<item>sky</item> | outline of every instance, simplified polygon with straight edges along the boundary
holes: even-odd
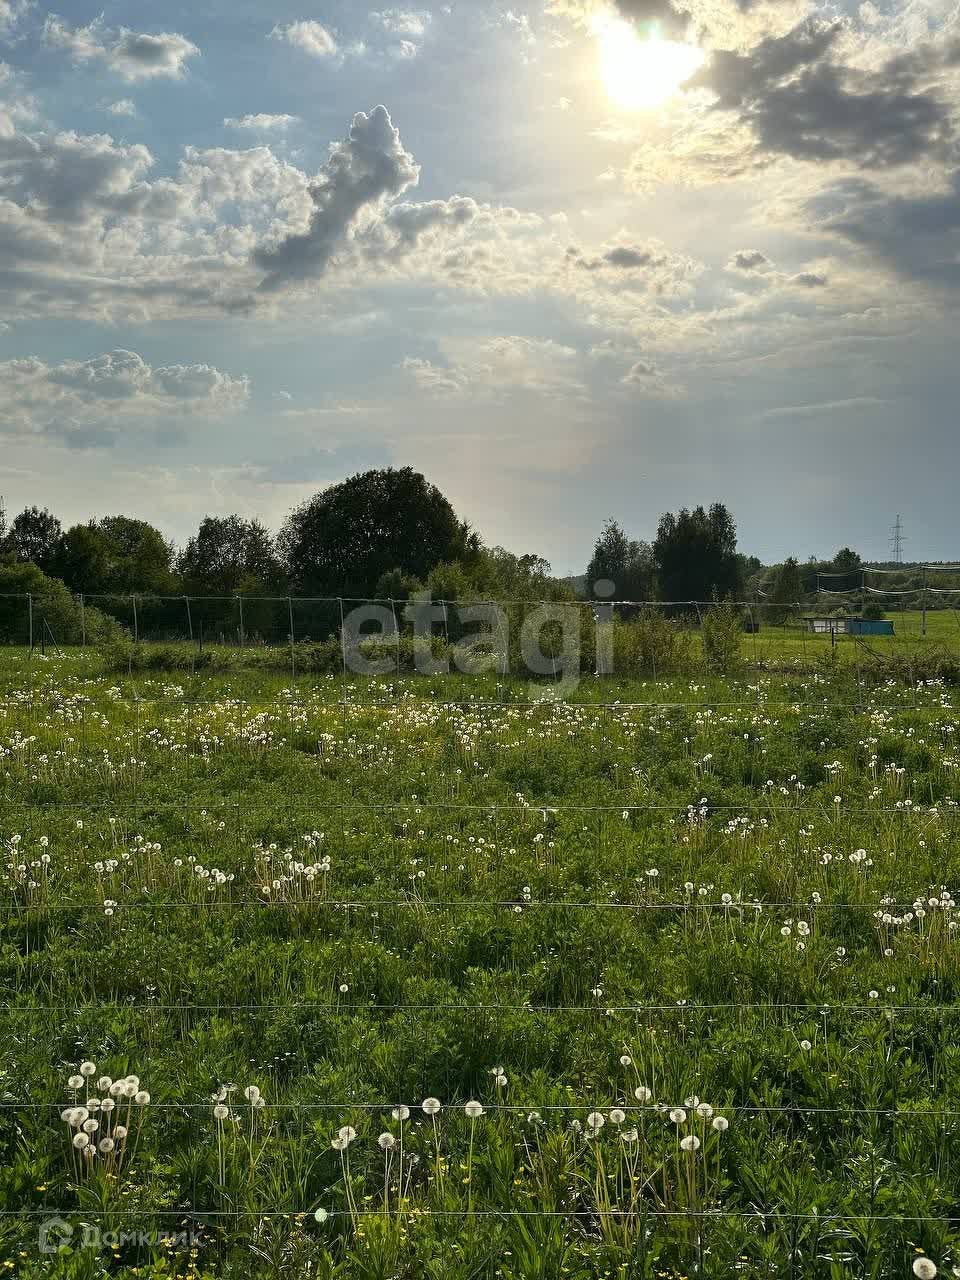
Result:
[[[149,519],[182,544],[206,514],[244,513],[277,528],[290,510],[317,490],[368,467],[412,465],[437,484],[488,543],[545,556],[558,573],[582,571],[604,519],[617,517],[633,537],[653,538],[661,512],[721,499],[734,511],[742,548],[769,562],[856,547],[866,559],[887,559],[890,527],[902,513],[908,559],[960,559],[955,520],[957,336],[960,258],[960,15],[944,0],[820,7],[800,0],[483,0],[394,8],[284,0],[145,3],[0,0],[0,488],[9,514],[36,502],[68,522],[121,512]]]

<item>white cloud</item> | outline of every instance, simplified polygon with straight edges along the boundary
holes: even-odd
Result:
[[[57,15],[49,14],[43,26],[43,40],[50,46],[68,51],[75,63],[103,60],[108,67],[129,82],[158,78],[178,78],[182,76],[188,59],[199,55],[200,51],[189,39],[177,33],[164,32],[157,34],[139,33],[124,27],[114,29],[106,27],[101,16],[85,27],[70,27]]]
[[[389,9],[381,11],[374,11],[369,14],[369,25],[372,30],[371,42],[373,52],[399,60],[411,60],[418,56],[432,20],[432,15],[426,10]]]
[[[493,337],[479,342],[450,343],[450,352],[454,358],[442,365],[421,357],[407,357],[399,367],[421,390],[436,395],[483,394],[497,396],[507,393],[527,392],[542,396],[580,396],[585,390],[580,375],[577,350],[549,339],[534,339],[513,335]]]
[[[0,35],[9,35],[19,20],[31,6],[33,0],[0,0]]]
[[[84,361],[67,361],[53,366],[36,357],[15,359],[0,363],[0,428],[17,433],[48,433],[83,443],[104,443],[134,420],[151,420],[203,416],[216,418],[245,408],[250,394],[249,378],[231,376],[212,366],[200,364],[151,367],[135,352],[117,349]]]
[[[375,11],[370,14],[370,22],[390,34],[411,39],[421,39],[425,34],[433,16],[427,11],[420,10],[414,11],[410,10],[390,9],[382,11]]]
[[[332,58],[337,56],[339,52],[338,42],[333,34],[320,23],[314,20],[300,20],[284,26],[276,25],[270,34],[271,38],[283,40],[310,55],[319,58]]]
[[[136,104],[130,99],[122,99],[108,104],[106,108],[112,115],[119,117],[135,117],[137,114]]]
[[[262,132],[271,131],[284,131],[293,124],[300,123],[300,117],[288,114],[257,113],[245,115],[240,117],[226,117],[223,122],[225,128]]]

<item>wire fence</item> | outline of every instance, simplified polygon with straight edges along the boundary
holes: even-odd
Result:
[[[405,642],[419,642],[436,661],[439,647],[489,659],[482,668],[507,674],[524,637],[538,642],[530,670],[547,675],[561,645],[575,636],[579,650],[590,657],[596,674],[610,674],[615,660],[614,623],[627,625],[656,618],[674,623],[680,631],[697,633],[724,606],[737,611],[743,632],[753,640],[744,653],[762,661],[790,638],[803,655],[821,651],[816,642],[897,636],[906,641],[928,638],[930,617],[950,617],[960,640],[960,587],[876,587],[866,582],[867,570],[853,575],[818,575],[813,600],[777,601],[756,597],[720,603],[715,600],[572,600],[510,598],[412,599],[317,596],[169,596],[149,594],[0,594],[0,643],[43,652],[97,646],[121,634],[137,645],[190,647],[199,655],[209,648],[291,649],[294,669],[298,650],[331,646],[327,669],[334,670],[337,650],[345,668],[365,657],[364,675],[371,659],[363,650],[378,645],[398,656]],[[893,618],[865,618],[868,599],[887,599],[894,613]],[[935,637],[941,644],[951,643],[940,625]]]

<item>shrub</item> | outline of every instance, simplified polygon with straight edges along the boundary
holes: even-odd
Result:
[[[125,631],[116,621],[95,608],[89,607],[84,610],[62,582],[45,574],[30,562],[22,562],[0,568],[0,643],[26,645],[30,643],[32,611],[32,633],[35,644],[78,645],[85,638],[88,643],[96,644],[121,638]]]
[[[740,663],[743,625],[739,610],[731,603],[724,603],[711,608],[704,616],[702,626],[703,658],[706,669],[713,674],[727,674],[737,669]]]
[[[691,669],[693,662],[693,638],[689,631],[684,630],[679,620],[667,617],[654,607],[645,607],[633,621],[615,623],[614,644],[616,672],[633,672],[655,675],[679,673]]]

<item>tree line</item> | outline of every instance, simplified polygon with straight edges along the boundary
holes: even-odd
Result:
[[[830,561],[790,559],[772,568],[738,551],[735,518],[722,502],[662,514],[653,543],[631,539],[615,519],[604,523],[583,578],[557,578],[542,556],[486,546],[436,486],[410,467],[370,470],[328,487],[293,509],[275,536],[261,521],[237,514],[205,517],[192,537],[180,549],[149,521],[122,514],[66,526],[48,509],[30,505],[9,521],[0,503],[0,594],[85,597],[103,613],[129,625],[129,597],[157,600],[149,617],[170,630],[182,629],[181,606],[161,607],[160,598],[204,597],[208,602],[197,623],[224,630],[237,597],[250,599],[250,630],[277,631],[289,621],[279,608],[253,608],[257,598],[322,597],[403,601],[420,592],[439,599],[703,601],[745,599],[789,606],[816,593],[819,573],[834,573],[833,586],[858,583],[863,563],[857,553],[845,547]],[[312,630],[335,630],[334,614],[313,619]]]

